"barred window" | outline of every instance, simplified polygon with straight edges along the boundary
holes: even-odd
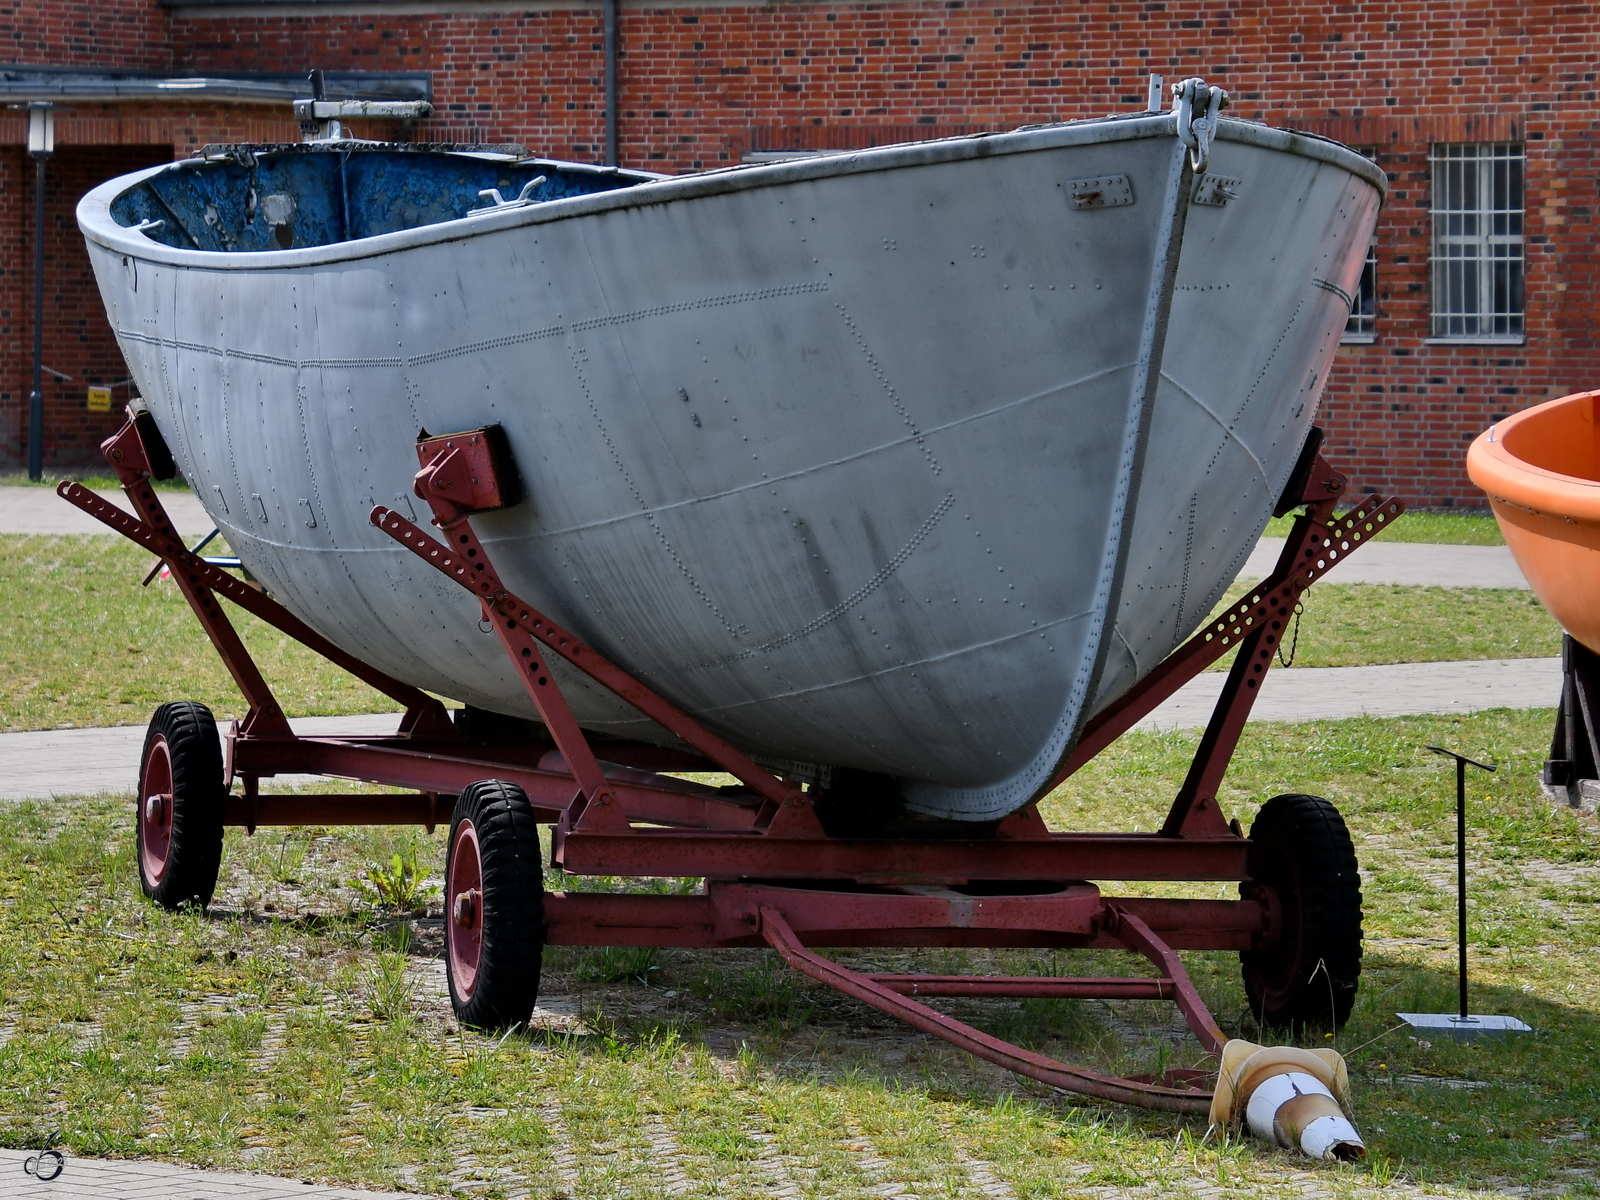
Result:
[[[1431,154],[1432,178],[1432,336],[1468,340],[1520,340],[1524,332],[1523,180],[1524,154],[1519,144],[1434,145]]]
[[[1376,273],[1377,265],[1376,244],[1369,246],[1343,337],[1346,342],[1370,342],[1376,339]]]

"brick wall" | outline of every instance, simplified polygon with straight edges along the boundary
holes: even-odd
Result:
[[[170,16],[155,0],[0,0],[0,61],[22,64],[63,66],[93,63],[125,69],[169,70],[173,60]]]
[[[1376,152],[1394,187],[1380,230],[1378,341],[1342,351],[1323,409],[1332,454],[1361,482],[1432,504],[1481,503],[1461,468],[1465,443],[1496,415],[1600,380],[1594,329],[1600,280],[1596,280],[1596,9],[1537,1],[1517,7],[1462,0],[1363,7],[1331,4],[1043,3],[1022,7],[933,0],[868,7],[831,4],[623,8],[621,156],[626,164],[677,172],[737,161],[751,149],[845,147],[1090,115],[1141,105],[1147,73],[1206,76],[1234,93],[1236,114],[1329,135]],[[307,15],[201,17],[180,8],[171,18],[151,0],[106,0],[97,6],[34,0],[32,24],[0,5],[0,36],[11,33],[19,60],[35,53],[104,62],[114,38],[146,39],[127,59],[205,72],[323,68],[432,71],[439,113],[418,135],[443,140],[519,141],[547,154],[596,161],[603,136],[601,30],[598,7],[532,11]],[[1428,143],[1505,139],[1527,144],[1527,344],[1519,347],[1428,346]],[[271,118],[217,107],[162,118],[164,133],[93,134],[92,140],[193,145]]]
[[[126,380],[127,371],[104,314],[84,244],[72,215],[79,197],[108,176],[171,160],[171,146],[78,146],[64,148],[50,159],[46,174],[46,212],[43,362],[50,369],[42,373],[46,461],[54,466],[98,462],[98,443],[121,423],[120,413],[90,413],[86,407],[86,388]],[[33,196],[35,165],[23,151],[8,147],[0,157],[0,175],[10,202],[0,221],[20,210],[21,220],[4,226],[23,235],[8,237],[0,287],[4,287],[6,306],[0,310],[0,334],[5,346],[0,373],[0,470],[26,467],[28,397],[31,386],[33,319]],[[112,393],[118,405],[126,401],[128,388],[122,386]],[[26,182],[22,189],[11,186],[18,178]]]
[[[111,414],[90,413],[86,406],[86,388],[125,380],[128,373],[107,322],[74,213],[82,194],[109,178],[189,154],[207,141],[297,141],[298,129],[288,117],[254,106],[170,107],[151,116],[141,116],[129,105],[110,104],[64,109],[57,122],[57,149],[47,166],[44,363],[71,379],[44,372],[41,391],[45,400],[45,464],[51,468],[99,465],[98,443],[119,426],[128,389],[115,389]],[[25,153],[25,116],[8,112],[0,116],[0,471],[25,469],[27,462],[27,417],[32,368],[35,162]]]

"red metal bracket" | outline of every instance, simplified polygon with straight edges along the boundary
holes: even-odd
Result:
[[[493,428],[420,441],[417,493],[435,509],[435,523],[450,536],[443,545],[394,511],[380,505],[371,512],[372,523],[442,573],[479,597],[485,619],[492,624],[581,789],[558,830],[558,845],[568,830],[596,831],[626,828],[627,820],[608,789],[593,753],[545,662],[551,650],[745,784],[766,802],[758,820],[763,828],[805,827],[809,809],[802,793],[777,778],[529,604],[507,590],[467,518],[479,506],[500,507],[511,490],[498,481],[506,466],[496,462]]]
[[[160,439],[146,415],[130,416],[123,426],[100,447],[138,515],[137,519],[76,482],[67,480],[57,486],[58,495],[167,562],[175,580],[250,706],[239,732],[246,738],[284,740],[294,736],[270,688],[215,598],[219,594],[405,706],[399,734],[447,741],[456,735],[442,704],[424,692],[391,677],[338,648],[269,597],[188,551],[150,484],[152,461],[139,426],[143,420]],[[160,445],[158,458],[171,461],[164,445]]]
[[[1161,833],[1170,837],[1234,837],[1215,798],[1230,761],[1301,594],[1337,563],[1404,512],[1403,502],[1372,495],[1345,515],[1336,519],[1319,510],[1332,507],[1332,500],[1322,502],[1297,519],[1271,580],[1248,599],[1249,617],[1230,626],[1233,638],[1244,634],[1227,680],[1191,764],[1187,778],[1176,796]]]
[[[520,498],[520,484],[503,430],[498,424],[454,435],[418,438],[418,454],[423,466],[414,479],[414,493],[432,506],[441,527],[448,531],[472,511],[487,511],[510,506]]]
[[[1324,501],[1297,519],[1271,577],[1162,661],[1149,675],[1088,722],[1074,749],[1044,790],[1047,794],[1157,708],[1203,670],[1238,645],[1272,615],[1272,600],[1303,575],[1305,582],[1294,593],[1295,598],[1339,559],[1379,532],[1406,510],[1403,501],[1373,495],[1337,522],[1331,517],[1332,500]]]
[[[550,945],[665,946],[697,949],[755,947],[765,944],[757,929],[761,907],[778,907],[795,936],[806,946],[851,947],[941,947],[1130,950],[1126,927],[1116,914],[1134,915],[1171,948],[1239,951],[1261,946],[1270,916],[1258,902],[1119,897],[1103,901],[1094,885],[1072,884],[1053,895],[975,896],[952,889],[864,889],[855,884],[833,892],[816,876],[789,884],[708,880],[704,894],[666,896],[650,893],[549,892],[545,898],[546,943]]]
[[[1042,791],[1047,794],[1227,652],[1238,648],[1228,679],[1161,832],[1167,837],[1236,838],[1215,797],[1283,632],[1301,595],[1336,563],[1376,535],[1406,510],[1402,500],[1373,495],[1339,518],[1331,514],[1345,479],[1318,455],[1308,480],[1306,494],[1322,493],[1295,522],[1272,576],[1168,657],[1124,696],[1090,720],[1069,757]]]
[[[855,972],[804,947],[777,907],[763,906],[759,913],[759,930],[763,938],[795,969],[852,997],[999,1066],[1054,1087],[1107,1100],[1172,1112],[1207,1113],[1212,1093],[1137,1082],[1068,1065],[1000,1040],[905,995],[910,985],[906,977],[895,977],[892,985]],[[1153,982],[1194,992],[1177,958],[1167,951],[1178,973]],[[1217,1040],[1207,1051],[1219,1053],[1221,1034],[1215,1033]],[[987,980],[995,989],[1004,985],[998,980]],[[1122,914],[1122,923],[1138,920]],[[1145,929],[1149,941],[1160,943]],[[1062,984],[1081,981],[1041,981]],[[1216,1032],[1211,1021],[1207,1034]],[[997,989],[985,994],[1002,995]]]

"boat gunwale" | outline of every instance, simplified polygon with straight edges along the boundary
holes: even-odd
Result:
[[[732,166],[689,175],[662,176],[622,188],[474,214],[371,237],[304,248],[245,252],[196,250],[166,246],[111,218],[110,207],[117,198],[158,173],[183,169],[202,169],[209,159],[180,160],[108,180],[87,193],[77,207],[76,218],[83,236],[109,251],[164,265],[226,271],[271,271],[341,264],[503,231],[608,212],[830,178],[1078,146],[1176,136],[1176,116],[1170,112],[1155,116],[1115,117],[881,147],[782,162]],[[1299,155],[1340,167],[1374,187],[1382,200],[1387,195],[1387,177],[1373,161],[1329,138],[1225,117],[1216,130],[1216,138]],[[539,159],[568,169],[615,174],[617,169]],[[505,156],[507,163],[528,161]],[[496,157],[472,151],[474,157]]]
[[[1505,435],[1525,423],[1534,423],[1551,414],[1553,410],[1585,402],[1600,403],[1600,390],[1588,390],[1548,400],[1501,419],[1476,437],[1467,452],[1468,477],[1492,500],[1563,524],[1600,526],[1600,480],[1567,474],[1522,458],[1504,444]]]

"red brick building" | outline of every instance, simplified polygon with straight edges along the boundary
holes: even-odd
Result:
[[[1231,90],[1235,114],[1328,135],[1375,155],[1392,182],[1375,249],[1371,307],[1353,326],[1322,408],[1332,453],[1364,484],[1427,504],[1479,504],[1462,466],[1466,442],[1499,414],[1600,382],[1596,98],[1600,19],[1593,4],[1490,5],[1479,0],[1354,4],[1202,4],[1189,0],[1011,4],[945,0],[867,4],[692,0],[661,8],[623,0],[618,20],[617,146],[623,164],[675,172],[740,161],[753,154],[879,144],[1143,107],[1147,74],[1200,75]],[[45,349],[46,463],[83,463],[116,417],[86,411],[86,387],[124,379],[71,217],[75,198],[100,179],[222,140],[295,141],[287,100],[311,66],[329,71],[331,95],[431,95],[437,114],[404,134],[421,140],[515,142],[554,156],[600,162],[606,149],[604,0],[0,0],[0,88],[9,103],[54,102],[57,146],[47,170]],[[21,467],[25,453],[32,329],[33,167],[25,151],[26,112],[0,113],[0,470]]]

